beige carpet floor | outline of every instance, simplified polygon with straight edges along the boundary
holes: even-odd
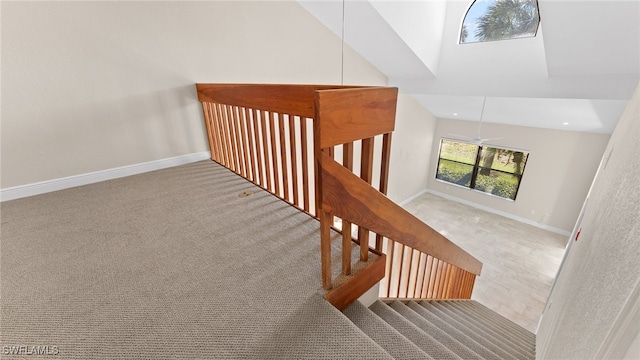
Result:
[[[1,207],[0,278],[0,348],[4,352],[3,359],[25,359],[24,353],[47,345],[61,359],[214,359],[304,359],[388,358],[387,354],[338,311],[323,300],[320,279],[318,222],[214,163],[207,161],[2,203]],[[7,356],[8,349],[22,346],[23,355]],[[253,191],[253,196],[242,198],[237,195],[244,190]]]

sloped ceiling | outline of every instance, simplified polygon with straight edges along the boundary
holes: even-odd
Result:
[[[640,78],[640,1],[624,0],[539,0],[541,23],[537,36],[532,38],[469,44],[458,44],[460,25],[472,0],[378,1],[351,0],[339,1],[301,1],[300,4],[386,75],[391,86],[398,86],[402,92],[411,94],[436,117],[478,121],[499,123],[575,131],[611,133],[617,121]],[[481,108],[486,96],[484,115]]]

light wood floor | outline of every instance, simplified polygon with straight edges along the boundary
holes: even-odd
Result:
[[[481,276],[477,278],[472,299],[476,300],[534,333],[543,310],[549,290],[562,258],[568,237],[551,232],[427,193],[406,205],[405,208],[484,263]]]

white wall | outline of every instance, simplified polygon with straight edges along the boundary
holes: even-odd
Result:
[[[399,94],[396,127],[392,139],[392,146],[390,166],[389,186],[388,197],[397,202],[402,202],[423,191],[427,188],[429,176],[428,170],[431,155],[436,123],[436,118],[409,95]]]
[[[470,202],[539,226],[559,232],[570,232],[575,222],[596,170],[609,136],[601,134],[563,131],[487,123],[482,125],[482,136],[488,138],[503,138],[486,143],[492,145],[525,150],[530,153],[516,200],[511,201],[435,180],[440,137],[448,137],[452,134],[460,134],[472,137],[476,135],[478,123],[458,120],[438,119],[430,166],[428,188],[433,191]]]
[[[437,73],[441,52],[446,14],[447,2],[443,0],[419,1],[387,1],[371,0],[371,4],[418,57],[428,68],[433,74]]]
[[[640,83],[616,127],[607,147],[597,176],[592,185],[581,225],[580,237],[571,246],[562,265],[539,326],[537,339],[538,359],[576,359],[621,358],[626,354],[633,354],[629,347],[640,331],[639,313],[640,305],[640,242],[640,187],[637,182],[640,175],[640,121]],[[627,319],[636,319],[626,324]],[[607,348],[609,352],[599,352]]]
[[[204,151],[208,149],[203,129],[202,112],[196,97],[194,82],[306,83],[340,83],[341,63],[341,44],[338,38],[295,2],[262,2],[216,1],[212,2],[2,2],[2,80],[1,187],[6,188]],[[347,47],[345,53],[345,84],[386,85],[387,78]]]

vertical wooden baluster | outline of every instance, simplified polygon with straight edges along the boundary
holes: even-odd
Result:
[[[235,172],[239,174],[239,169],[237,159],[238,158],[237,153],[237,143],[235,139],[235,118],[233,112],[233,108],[230,104],[225,106],[227,117],[227,122],[229,133],[229,138],[231,146],[231,151],[233,160],[232,164],[232,168]]]
[[[237,130],[236,127],[236,118],[233,109],[235,108],[229,104],[225,107],[227,115],[227,124],[229,127],[229,139],[231,146],[231,153],[233,160],[233,169],[236,173],[241,175],[239,163],[238,150],[238,141],[236,135]]]
[[[245,178],[252,181],[252,176],[249,161],[250,156],[248,143],[247,138],[247,127],[246,108],[239,108],[239,115],[241,138],[243,154],[243,161]]]
[[[234,108],[234,113],[235,121],[234,121],[236,132],[236,140],[238,152],[238,161],[240,173],[241,177],[247,178],[245,165],[244,164],[244,159],[245,155],[244,150],[244,143],[243,139],[244,133],[242,130],[241,113],[240,107],[236,106]]]
[[[466,293],[465,288],[467,281],[467,274],[468,274],[466,270],[462,270],[462,276],[460,282],[461,280],[462,284],[460,287],[462,289],[460,293],[460,298],[462,299],[466,299]]]
[[[237,153],[236,144],[234,138],[235,136],[233,124],[233,117],[232,112],[231,105],[225,105],[225,110],[227,127],[228,131],[231,157],[231,168],[234,172],[238,173],[237,162]]]
[[[461,298],[465,299],[467,298],[469,282],[470,277],[468,272],[464,271],[463,280],[463,293],[461,294]]]
[[[395,241],[391,240],[392,239],[387,238],[386,264],[384,282],[386,285],[386,292],[384,293],[384,297],[390,297],[391,281],[391,276],[393,268],[393,263],[394,251]]]
[[[404,246],[404,252],[403,256],[404,262],[402,266],[401,285],[399,293],[399,296],[406,298],[408,293],[409,282],[411,277],[411,272],[413,256],[413,249],[408,246]]]
[[[396,273],[393,280],[394,282],[394,286],[395,292],[394,296],[400,296],[401,290],[402,276],[404,260],[405,248],[404,244],[399,243],[395,243],[397,244],[396,253],[396,262],[394,266]]]
[[[461,291],[459,297],[459,298],[464,299],[466,299],[467,288],[468,282],[467,283],[468,276],[468,272],[462,270],[461,281]]]
[[[442,300],[447,298],[447,288],[449,285],[449,274],[451,271],[451,264],[447,263],[445,263],[444,268],[444,274],[442,284],[442,288],[440,292]]]
[[[467,282],[468,272],[464,270],[461,270],[462,275],[461,276],[461,289],[460,298],[466,298],[466,286]]]
[[[450,289],[448,298],[453,299],[458,297],[457,294],[459,289],[457,288],[459,276],[458,269],[457,267],[452,265],[452,277],[450,285]]]
[[[351,234],[352,228],[351,223],[343,219],[342,220],[342,272],[347,275],[351,273],[351,262],[352,242],[352,238]],[[343,166],[352,172],[353,164],[353,143],[352,142],[343,145]]]
[[[430,296],[430,292],[429,294],[431,283],[432,270],[433,258],[429,255],[427,255],[427,259],[425,271],[425,276],[422,294],[422,298],[429,298]]]
[[[310,214],[310,200],[309,177],[309,169],[308,162],[309,158],[308,156],[309,152],[308,143],[307,136],[308,138],[307,125],[307,118],[302,117],[300,118],[301,132],[302,167],[303,185],[304,210]]]
[[[467,276],[466,283],[467,283],[466,288],[465,298],[468,299],[470,299],[472,294],[473,286],[473,280],[475,275],[471,273],[467,272]]]
[[[269,116],[267,111],[263,111],[263,115],[261,119],[262,135],[262,139],[264,158],[264,163],[266,182],[265,181],[266,187],[264,188],[272,192],[271,181],[271,172],[269,156],[269,148],[267,128],[267,124],[269,121]]]
[[[207,131],[210,131],[211,137],[208,139],[213,142],[209,144],[212,152],[212,157],[215,161],[220,162],[219,138],[219,134],[216,125],[216,112],[215,114],[213,103],[206,103],[207,105],[206,110],[205,110],[209,117],[210,121],[209,128],[207,128]]]
[[[278,124],[279,124],[280,146],[280,151],[282,168],[283,192],[283,197],[287,202],[291,202],[290,192],[290,188],[288,180],[288,176],[289,170],[287,159],[287,153],[291,153],[286,146],[286,141],[285,124],[284,115],[280,113]]]
[[[222,129],[223,146],[225,155],[225,159],[224,166],[230,169],[231,167],[231,157],[229,145],[229,138],[227,130],[227,125],[225,105],[219,104],[218,108],[221,127]]]
[[[211,115],[210,108],[210,103],[202,102],[203,112],[209,144],[211,156],[211,159],[216,160],[217,158],[217,152],[214,145],[214,137],[212,129],[212,125],[213,119]]]
[[[469,294],[468,299],[471,299],[471,295],[473,292],[473,286],[475,285],[476,281],[476,276],[475,274],[471,274],[471,279],[469,287]]]
[[[449,299],[454,298],[453,293],[455,289],[455,284],[457,276],[456,267],[452,265],[450,265],[450,270],[449,281],[447,289],[447,298]]]
[[[431,297],[435,299],[436,298],[437,288],[437,284],[439,280],[438,271],[438,267],[441,266],[440,261],[435,258],[433,258],[432,272]]]
[[[452,265],[450,265],[450,276],[449,285],[447,293],[447,298],[452,298],[453,296],[454,287],[455,281],[457,275],[456,271],[456,267]]]
[[[239,108],[236,106],[230,107],[232,114],[232,122],[234,131],[236,154],[236,171],[240,176],[246,177],[246,175],[243,164],[242,144],[241,139],[241,132],[239,120]]]
[[[407,285],[405,285],[407,289],[407,295],[405,295],[406,298],[410,297],[411,292],[412,288],[411,283],[415,280],[415,276],[413,275],[416,265],[414,261],[415,261],[415,256],[416,250],[412,248],[410,248],[409,253],[409,265],[407,268]],[[413,290],[415,291],[415,286],[413,286]]]
[[[456,299],[457,298],[461,298],[462,292],[463,281],[462,280],[464,274],[462,269],[456,267],[456,278],[453,297],[454,295]]]
[[[388,190],[388,186],[389,168],[390,161],[391,139],[392,133],[387,133],[383,135],[382,152],[381,165],[380,180],[379,191],[386,195]],[[376,242],[375,248],[378,252],[382,250],[382,235],[376,233]]]
[[[462,295],[461,294],[461,298],[465,299],[469,299],[470,297],[470,287],[472,275],[471,273],[465,271],[464,287],[464,291]]]
[[[214,137],[216,153],[217,153],[217,162],[223,165],[224,161],[223,136],[220,124],[221,120],[217,109],[217,105],[214,103],[209,103],[209,109],[212,115],[212,129]]]
[[[427,272],[425,275],[425,284],[423,287],[423,298],[430,298],[431,296],[432,287],[433,265],[433,257],[429,255],[427,255]]]
[[[415,294],[416,290],[419,286],[418,281],[420,274],[420,268],[421,252],[417,250],[413,250],[413,255],[412,266],[413,268],[411,272],[412,277],[410,281],[410,285],[408,290],[411,290],[408,293],[411,297],[416,298]]]
[[[413,296],[415,298],[421,298],[422,288],[424,280],[426,260],[426,254],[419,252],[418,266],[417,271],[414,291]]]
[[[335,159],[334,155],[335,151],[335,147],[331,147],[327,149],[327,154],[328,154],[330,158]],[[334,224],[334,216],[332,216],[331,219],[331,223]]]
[[[442,268],[440,277],[440,281],[438,285],[438,298],[443,300],[444,296],[444,284],[446,280],[446,271],[447,265],[445,262],[441,261],[442,265]]]
[[[442,299],[446,299],[447,290],[449,279],[450,268],[450,264],[449,264],[445,262],[443,268],[443,272],[444,274],[441,289],[441,297]]]
[[[216,150],[218,154],[218,163],[223,164],[224,162],[224,154],[222,144],[222,133],[219,124],[220,121],[216,103],[211,103],[210,108],[213,115],[213,120],[214,120],[212,124],[214,132],[216,136]]]
[[[435,280],[433,288],[433,292],[432,297],[435,299],[439,299],[439,288],[441,281],[442,265],[443,265],[441,261],[437,260],[436,270],[435,275]]]
[[[374,138],[362,139],[361,160],[361,169],[360,174],[361,178],[369,184],[371,184],[372,179],[374,142]],[[360,261],[368,261],[368,256],[369,238],[370,234],[369,230],[360,226],[358,229],[358,239],[360,242]]]
[[[275,113],[271,112],[270,115],[270,119],[269,123],[271,140],[271,156],[273,172],[273,181],[275,186],[271,191],[277,195],[280,195],[280,179],[278,159],[278,155],[276,139],[276,128],[275,121],[276,123]]]
[[[291,168],[293,191],[293,202],[298,208],[302,208],[302,207],[299,201],[298,171],[297,160],[297,150],[296,135],[295,116],[291,114],[289,116],[289,131],[291,154]]]
[[[252,109],[252,112],[255,147],[256,153],[257,177],[258,184],[265,189],[265,185],[263,169],[263,155],[261,143],[260,126],[260,122],[259,111],[255,109]]]
[[[421,298],[429,298],[429,289],[431,282],[431,276],[432,262],[433,258],[425,253],[426,260],[424,277],[421,295]]]
[[[445,299],[446,297],[446,286],[448,279],[447,274],[448,276],[449,267],[448,269],[449,264],[443,261],[442,279],[441,281],[439,290],[441,299]]]
[[[249,148],[249,166],[251,170],[251,179],[254,183],[258,184],[257,173],[256,169],[255,156],[256,152],[255,150],[253,129],[253,125],[254,119],[251,118],[251,112],[248,108],[244,108],[244,115],[246,120],[247,136]]]
[[[332,287],[331,260],[331,223],[330,221],[331,215],[323,211],[319,212],[321,232],[321,258],[322,280],[322,285],[325,290],[330,290]]]

